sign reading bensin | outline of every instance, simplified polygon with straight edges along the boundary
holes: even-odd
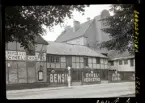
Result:
[[[89,82],[92,83],[100,82],[100,74],[96,72],[94,74],[93,70],[91,73],[84,73],[84,82],[89,83]]]

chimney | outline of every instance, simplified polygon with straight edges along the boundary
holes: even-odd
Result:
[[[88,16],[87,21],[90,21],[90,18]]]
[[[80,27],[80,22],[78,21],[73,21],[74,27],[74,32],[76,32]]]

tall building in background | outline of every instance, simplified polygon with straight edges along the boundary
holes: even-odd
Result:
[[[106,41],[110,39],[109,36],[109,34],[104,33],[101,29],[106,27],[104,26],[102,21],[99,21],[102,19],[110,16],[109,11],[105,10],[103,10],[100,15],[96,16],[94,19],[90,20],[90,18],[87,18],[87,22],[80,24],[80,22],[78,21],[74,21],[74,26],[72,28],[68,26],[69,27],[66,27],[64,31],[61,34],[55,41],[56,42],[61,42],[70,44],[79,45],[83,45],[95,50],[98,52],[103,53],[107,53],[107,50],[105,49],[101,49],[99,48],[99,44],[104,41]]]

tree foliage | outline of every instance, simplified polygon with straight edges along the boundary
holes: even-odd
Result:
[[[42,25],[45,25],[50,28],[60,23],[63,23],[65,17],[67,17],[71,18],[72,12],[74,10],[76,10],[82,12],[84,11],[84,7],[89,6],[87,5],[50,5],[48,6],[20,6],[6,7],[5,10],[5,41],[6,43],[15,41],[16,40],[23,46],[26,48],[28,48],[28,44],[30,43],[34,43],[35,37],[36,36],[40,34],[42,35],[45,31],[42,27]]]
[[[134,54],[134,20],[133,5],[127,4],[119,4],[121,5],[114,4],[113,6],[112,4],[110,11],[114,12],[114,15],[107,18],[100,20],[104,22],[105,22],[105,26],[107,26],[107,27],[102,29],[105,33],[109,33],[111,38],[109,41],[102,42],[101,47],[102,48],[107,48],[109,50],[116,50],[120,52],[121,53],[127,50],[131,53],[129,54]]]

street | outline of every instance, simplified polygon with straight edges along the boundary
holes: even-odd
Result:
[[[37,89],[25,90],[11,91],[7,91],[7,99],[40,99],[63,98],[90,98],[113,97],[118,97],[125,96],[130,95],[132,98],[133,97],[136,95],[131,95],[129,94],[135,94],[135,83],[133,82],[125,82],[123,83],[113,83],[99,84],[84,86],[74,86],[70,88],[67,87],[59,89],[51,89],[47,88],[43,89]]]

